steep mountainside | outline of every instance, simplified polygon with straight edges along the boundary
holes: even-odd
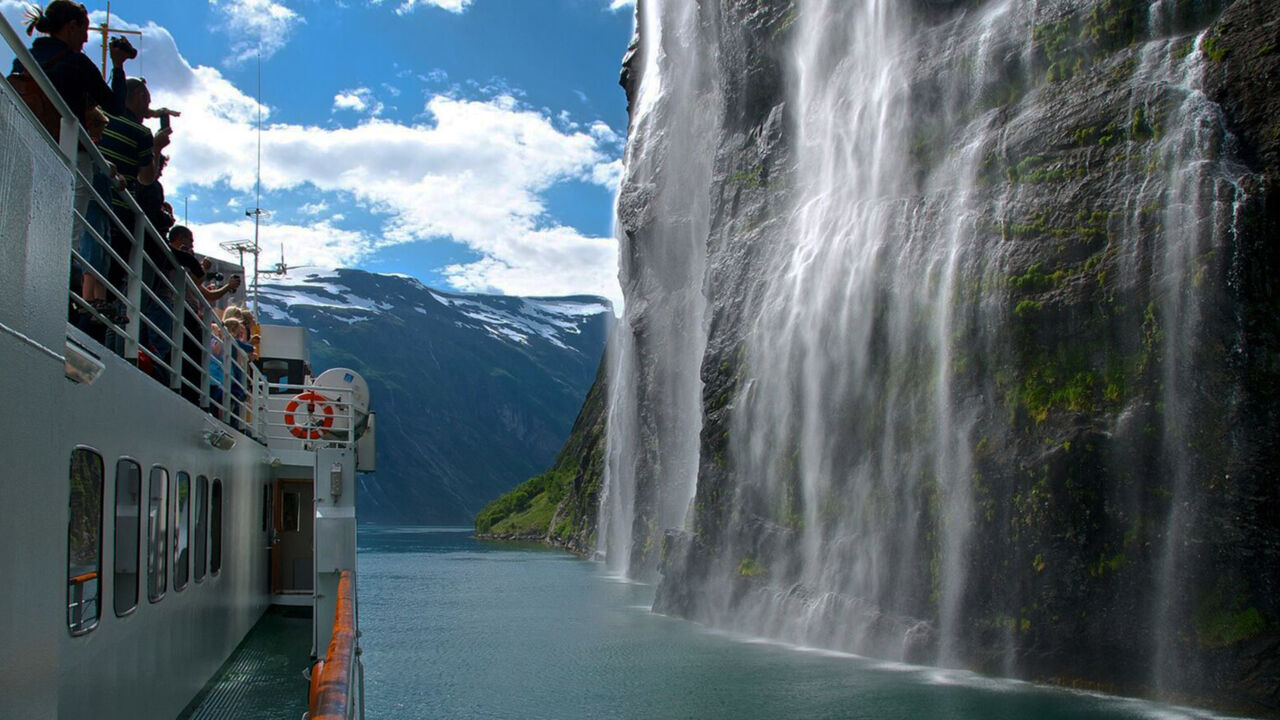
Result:
[[[334,366],[352,367],[367,379],[378,418],[378,472],[361,480],[360,519],[391,523],[467,523],[487,501],[547,466],[559,449],[595,375],[613,316],[606,300],[591,297],[529,298],[455,294],[430,289],[409,278],[340,270],[262,285],[262,321],[307,326],[315,372]]]
[[[568,490],[560,504],[600,509],[578,529],[622,573],[661,580],[654,609],[745,632],[901,660],[949,665],[1102,689],[1188,699],[1274,716],[1280,706],[1280,299],[1280,8],[1273,0],[914,0],[899,2],[828,0],[641,0],[638,39],[622,73],[633,113],[619,213],[625,313],[612,341],[607,410],[579,417],[582,429],[607,414],[607,447],[565,448],[601,472]],[[599,495],[598,506],[573,493],[578,488]]]

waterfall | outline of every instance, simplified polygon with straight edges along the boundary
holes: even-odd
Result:
[[[1228,543],[1211,518],[1229,517],[1229,502],[1205,494],[1231,485],[1246,433],[1230,423],[1240,415],[1240,383],[1232,369],[1244,340],[1232,307],[1246,175],[1224,118],[1201,86],[1213,43],[1204,29],[1224,3],[1114,2],[795,0],[770,16],[709,1],[640,3],[643,65],[630,139],[620,218],[626,315],[615,339],[601,545],[617,569],[643,578],[662,562],[657,608],[744,633],[877,656],[1027,676],[1118,677],[1135,687],[1186,688],[1203,675],[1194,647],[1220,642],[1218,617],[1242,618],[1248,584],[1212,559]],[[738,42],[725,17],[735,12],[773,42],[782,69],[773,116],[783,116],[785,153],[750,148],[768,129],[739,129],[741,57],[717,69],[716,42]],[[750,263],[742,297],[715,281],[735,263]],[[761,209],[764,195],[781,208],[766,228],[742,218]]]
[[[625,218],[619,223],[620,279],[627,302],[610,347],[611,379],[606,463],[597,544],[610,567],[625,576],[652,577],[664,529],[684,528],[696,485],[701,423],[701,383],[699,371],[706,340],[703,281],[710,210],[710,186],[716,134],[721,110],[715,71],[714,44],[704,41],[704,18],[694,2],[646,0],[637,5],[640,69],[626,158],[626,183],[619,205],[645,208],[645,216]]]

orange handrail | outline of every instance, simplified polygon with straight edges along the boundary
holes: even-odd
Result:
[[[68,578],[68,584],[82,583],[97,579],[99,573],[95,571],[91,571],[79,575]]]
[[[313,668],[312,687],[309,702],[309,720],[345,720],[351,691],[352,666],[355,661],[355,608],[352,570],[343,570],[340,575],[333,631],[325,658]],[[315,679],[318,671],[319,681]]]

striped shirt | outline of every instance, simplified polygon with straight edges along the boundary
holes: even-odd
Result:
[[[139,170],[153,163],[153,133],[141,123],[133,113],[126,109],[121,115],[108,115],[109,123],[98,146],[104,158],[113,163],[121,175],[125,177],[132,184],[136,184]],[[125,203],[117,199],[114,204],[124,207]]]

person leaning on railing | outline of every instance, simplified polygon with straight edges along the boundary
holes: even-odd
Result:
[[[206,302],[211,303],[240,287],[240,277],[234,274],[227,283],[220,287],[211,289],[204,287],[202,282],[205,272],[194,252],[194,235],[190,229],[182,225],[175,225],[169,232],[170,248],[178,262],[192,279],[200,294]],[[204,305],[197,296],[186,293],[185,329],[182,345],[183,351],[182,377],[198,388],[201,374],[201,359],[205,343],[204,334],[207,328],[202,316]],[[182,394],[193,402],[199,403],[199,394],[184,382]]]
[[[70,0],[52,0],[44,10],[34,9],[28,12],[27,35],[37,31],[45,35],[34,40],[30,50],[34,58],[80,123],[87,127],[87,113],[90,107],[99,106],[108,112],[118,112],[123,109],[126,99],[126,82],[123,66],[125,61],[137,55],[135,51],[123,37],[111,44],[112,81],[110,87],[103,79],[98,68],[81,50],[88,40],[90,22],[88,12],[84,5]],[[58,113],[47,103],[23,66],[15,59],[9,80],[54,138],[60,138]]]

